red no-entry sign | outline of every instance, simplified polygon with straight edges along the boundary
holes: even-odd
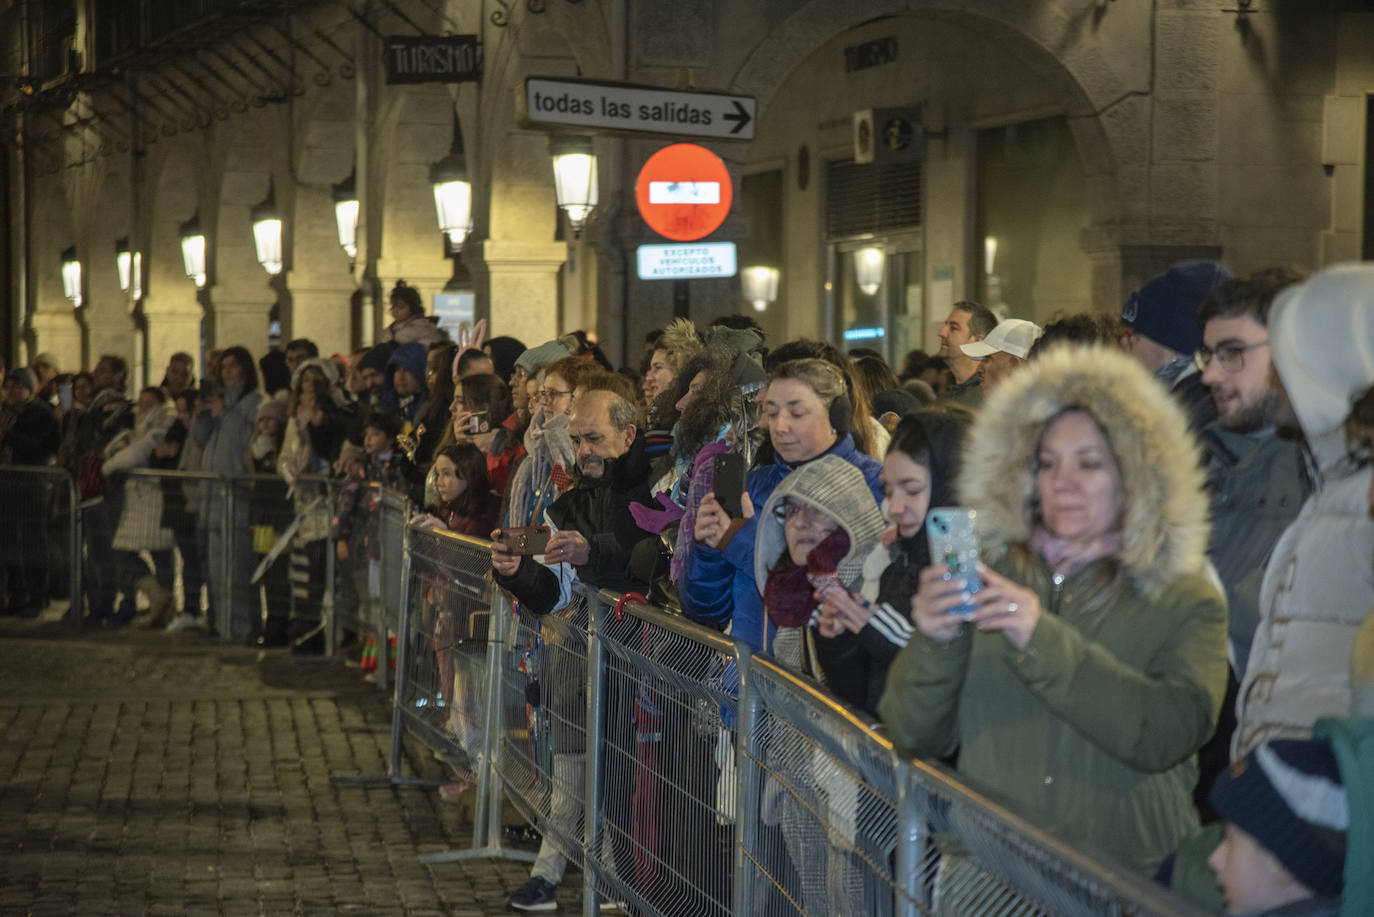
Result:
[[[732,188],[728,171],[721,159],[709,150],[696,144],[678,143],[659,150],[650,157],[640,171],[636,184],[636,198],[639,211],[648,225],[663,237],[679,241],[696,241],[715,231],[724,221],[732,202]]]

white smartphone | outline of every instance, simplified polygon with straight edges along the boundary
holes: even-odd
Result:
[[[975,596],[983,586],[978,570],[980,552],[976,531],[976,511],[954,507],[940,507],[929,510],[926,525],[932,564],[946,564],[954,577],[963,579],[968,593]],[[971,603],[964,603],[950,609],[948,613],[965,617],[971,616],[976,609]]]

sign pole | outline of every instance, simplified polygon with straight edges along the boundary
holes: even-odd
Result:
[[[690,318],[690,281],[686,279],[675,279],[673,289],[674,318]]]

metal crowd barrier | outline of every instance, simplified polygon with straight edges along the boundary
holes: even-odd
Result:
[[[50,595],[66,593],[70,601],[68,618],[79,623],[83,614],[83,589],[80,530],[81,514],[75,483],[65,470],[52,467],[17,465],[0,465],[0,562],[3,566],[1,593],[46,605]]]
[[[117,493],[114,547],[128,550],[131,539],[161,588],[171,593],[173,610],[203,617],[210,631],[223,639],[242,640],[274,618],[296,636],[327,629],[333,599],[334,557],[328,534],[336,485],[324,477],[303,477],[292,492],[281,477],[267,474],[226,476],[198,472],[140,469],[116,477],[107,486],[107,502]]]
[[[376,682],[383,691],[389,689],[393,674],[389,662],[388,637],[398,638],[403,631],[402,620],[403,567],[405,558],[404,536],[412,508],[404,495],[390,490],[381,490],[376,495],[376,518],[373,523],[378,536],[379,556],[369,559],[351,557],[346,561],[336,563],[329,573],[333,602],[328,631],[331,651],[347,631],[360,636],[370,635],[377,639]],[[329,510],[333,515],[338,488],[337,482],[329,491]],[[331,557],[335,556],[335,546],[331,542],[328,549]]]
[[[402,634],[390,783],[423,784],[400,775],[401,732],[411,733],[449,765],[456,778],[477,781],[479,806],[472,848],[423,856],[425,862],[486,857],[531,858],[500,847],[502,798],[525,816],[566,859],[584,870],[583,913],[595,915],[608,900],[645,915],[891,915],[1192,914],[1185,904],[1136,873],[1073,849],[977,792],[940,767],[901,760],[888,742],[817,686],[763,659],[751,657],[746,646],[656,607],[621,601],[617,594],[578,587],[569,606],[546,616],[528,615],[487,584],[488,547],[483,541],[409,527],[402,599]]]

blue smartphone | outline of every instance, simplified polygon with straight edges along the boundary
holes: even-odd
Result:
[[[964,580],[967,593],[975,596],[983,586],[978,570],[980,556],[976,528],[976,511],[954,507],[940,507],[929,510],[926,525],[932,563],[947,565],[953,577]],[[964,603],[949,609],[950,614],[967,617],[974,613],[976,607],[970,603]]]

